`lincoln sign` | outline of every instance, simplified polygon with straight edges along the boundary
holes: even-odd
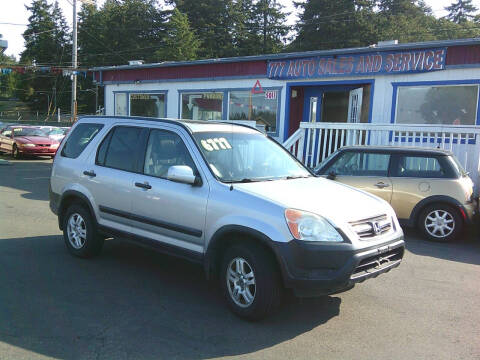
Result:
[[[446,49],[441,49],[415,50],[404,52],[392,52],[364,54],[346,55],[281,60],[268,62],[267,74],[269,79],[289,79],[310,78],[329,77],[370,75],[381,74],[393,74],[427,72],[445,69]]]

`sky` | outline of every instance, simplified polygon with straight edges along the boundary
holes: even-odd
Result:
[[[29,14],[24,6],[30,4],[32,0],[0,0],[0,32],[3,36],[3,39],[8,41],[8,48],[4,53],[8,55],[15,55],[17,58],[24,48],[24,43],[22,35],[26,27],[24,26],[28,21]],[[426,3],[431,6],[435,16],[440,17],[446,15],[444,7],[451,4],[454,0],[426,0]],[[296,14],[293,5],[293,0],[277,0],[285,6],[286,11],[292,13],[289,17],[288,23],[293,25],[296,21]],[[69,23],[71,25],[73,13],[72,9],[71,0],[58,0]],[[473,0],[474,5],[480,8],[480,0]],[[102,4],[105,0],[98,0],[98,4]],[[48,0],[52,3],[54,0]],[[20,25],[11,25],[13,24],[22,24]]]

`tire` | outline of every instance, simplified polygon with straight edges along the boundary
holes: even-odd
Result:
[[[248,243],[244,244],[236,244],[227,249],[223,257],[221,268],[220,280],[225,299],[231,311],[240,317],[252,321],[258,321],[273,313],[280,307],[282,300],[282,294],[283,290],[279,273],[273,257],[262,247],[254,243]],[[248,285],[249,280],[251,283],[253,278],[253,284]],[[229,272],[233,275],[228,277]]]
[[[98,255],[102,250],[104,239],[98,235],[90,212],[83,206],[77,203],[74,203],[68,207],[63,219],[63,234],[65,243],[68,250],[71,254],[77,257],[86,258]]]
[[[419,228],[422,232],[425,238],[431,241],[440,242],[447,242],[452,241],[459,237],[463,230],[463,222],[458,211],[454,208],[448,205],[442,204],[434,204],[426,207],[420,215],[418,223]]]
[[[12,157],[15,159],[20,159],[21,157],[21,155],[16,145],[14,145],[12,151]]]

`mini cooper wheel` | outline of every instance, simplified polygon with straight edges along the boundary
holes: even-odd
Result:
[[[103,238],[97,235],[93,221],[89,211],[79,204],[73,204],[66,211],[63,221],[63,231],[65,243],[70,253],[75,256],[85,258],[99,254],[103,246]]]
[[[422,213],[419,219],[419,226],[426,238],[432,241],[442,242],[446,242],[454,240],[461,234],[463,227],[463,223],[457,211],[453,208],[447,205],[439,204],[433,204],[435,205],[428,206]]]
[[[253,243],[234,245],[227,250],[224,256],[221,269],[221,283],[226,301],[229,307],[236,315],[249,320],[259,320],[269,315],[279,308],[282,298],[282,290],[280,278],[276,265],[270,254],[260,246]]]

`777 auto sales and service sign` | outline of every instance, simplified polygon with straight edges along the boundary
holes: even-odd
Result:
[[[391,52],[334,56],[316,57],[296,59],[290,59],[274,61],[269,61],[267,73],[269,79],[290,79],[328,77],[373,75],[378,74],[389,74],[410,73],[427,72],[445,69],[446,52],[446,48],[440,49],[416,50],[401,52]]]

